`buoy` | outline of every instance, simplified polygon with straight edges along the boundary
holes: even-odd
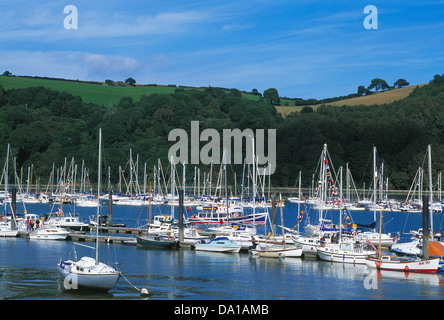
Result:
[[[140,291],[140,294],[143,295],[148,295],[149,293],[147,289],[146,288],[142,288]]]

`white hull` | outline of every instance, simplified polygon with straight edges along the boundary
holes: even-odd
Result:
[[[229,253],[235,253],[239,252],[241,248],[240,246],[232,247],[222,247],[212,246],[204,244],[196,244],[195,246],[195,250],[198,251],[216,252]]]
[[[13,230],[12,228],[11,230],[11,223],[2,221],[1,223],[0,221],[0,237],[16,237],[18,233],[19,230],[17,229]]]
[[[333,262],[343,263],[358,264],[366,264],[366,258],[367,258],[369,254],[364,254],[342,253],[338,252],[336,253],[323,250],[325,248],[318,248],[317,252],[320,259],[323,260]]]
[[[65,289],[86,289],[98,291],[107,291],[112,289],[120,278],[120,273],[107,265],[102,263],[95,265],[94,259],[85,257],[78,262],[69,261],[61,262],[57,265],[57,269],[64,280]]]
[[[255,249],[252,250],[253,254],[260,255],[258,256],[264,257],[277,258],[281,257],[290,258],[297,258],[301,257],[303,252],[302,248],[295,248],[277,249],[271,248],[267,250]]]
[[[373,268],[380,270],[385,270],[407,272],[436,273],[438,269],[439,263],[439,258],[431,259],[410,260],[404,259],[397,257],[392,257],[384,256],[380,259],[372,258],[367,259],[366,263],[368,267]]]
[[[359,264],[366,264],[366,259],[371,255],[375,253],[373,250],[367,250],[358,242],[345,242],[347,243],[332,244],[328,244],[322,247],[317,247],[317,253],[320,259],[326,261],[342,263]]]
[[[36,235],[34,236],[29,236],[29,239],[38,240],[65,240],[67,237],[67,235]]]
[[[0,237],[16,237],[18,233],[18,230],[0,230]]]
[[[97,207],[98,204],[97,201],[77,201],[76,204],[76,206],[81,207]]]
[[[380,246],[379,245],[380,240],[381,242],[381,246],[385,248],[390,248],[397,243],[397,241],[396,237],[393,237],[389,234],[382,234],[381,237],[381,241],[380,238],[380,234],[376,232],[362,232],[364,233],[360,233],[354,237],[355,240],[359,240],[360,242],[364,243],[368,240],[376,247]]]
[[[391,249],[398,254],[404,255],[408,255],[417,256],[421,254],[421,243],[419,239],[415,239],[415,240],[410,242],[404,243],[398,243],[395,245],[393,245]]]

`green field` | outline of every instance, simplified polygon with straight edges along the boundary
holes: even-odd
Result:
[[[153,85],[138,85],[134,87],[130,86],[108,86],[101,84],[70,80],[69,81],[54,79],[45,79],[14,76],[15,77],[0,76],[0,83],[5,90],[17,88],[24,88],[41,86],[58,91],[70,93],[74,96],[81,96],[83,102],[106,106],[119,104],[118,103],[122,97],[130,97],[137,102],[142,95],[148,95],[156,93],[161,94],[167,94],[174,93],[176,88],[193,89],[192,87],[179,86]],[[242,92],[242,96],[247,99],[255,101],[259,101],[259,96]],[[286,99],[281,99],[282,103],[290,103],[293,101]],[[228,88],[223,90],[229,91]],[[194,88],[199,90],[200,88]]]
[[[68,81],[47,79],[43,79],[20,77],[10,77],[0,76],[0,83],[5,89],[22,88],[42,86],[58,91],[63,91],[71,94],[75,96],[81,96],[84,102],[107,106],[112,105],[116,105],[122,97],[131,97],[134,101],[138,101],[141,96],[156,93],[164,94],[173,93],[176,87],[171,86],[138,86],[134,87],[128,86],[121,87],[117,86],[107,86],[99,84],[79,82],[77,81]]]

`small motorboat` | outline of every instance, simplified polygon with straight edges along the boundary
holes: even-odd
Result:
[[[29,239],[44,240],[64,240],[68,237],[69,233],[66,229],[49,225],[45,225],[42,227],[40,227],[33,231],[28,234]]]
[[[231,241],[226,237],[216,237],[208,243],[196,243],[195,246],[195,250],[198,251],[224,252],[231,253],[236,253],[240,251],[241,247],[242,246]]]

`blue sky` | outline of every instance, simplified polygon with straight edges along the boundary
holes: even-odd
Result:
[[[0,72],[8,70],[17,75],[41,76],[100,81],[107,79],[120,80],[132,77],[139,83],[150,83],[201,86],[218,86],[249,91],[255,88],[261,92],[271,87],[277,88],[281,96],[307,98],[324,98],[355,93],[359,85],[368,86],[373,78],[379,77],[391,84],[402,77],[412,84],[428,82],[436,74],[444,74],[444,1],[377,1],[281,0],[233,1],[229,0],[163,1],[66,0],[62,1],[32,1],[16,0],[0,2]],[[363,23],[367,15],[363,8],[372,4],[378,9],[378,30],[365,30]],[[75,5],[78,10],[78,29],[65,30],[63,21],[68,15],[63,12],[66,5]]]

